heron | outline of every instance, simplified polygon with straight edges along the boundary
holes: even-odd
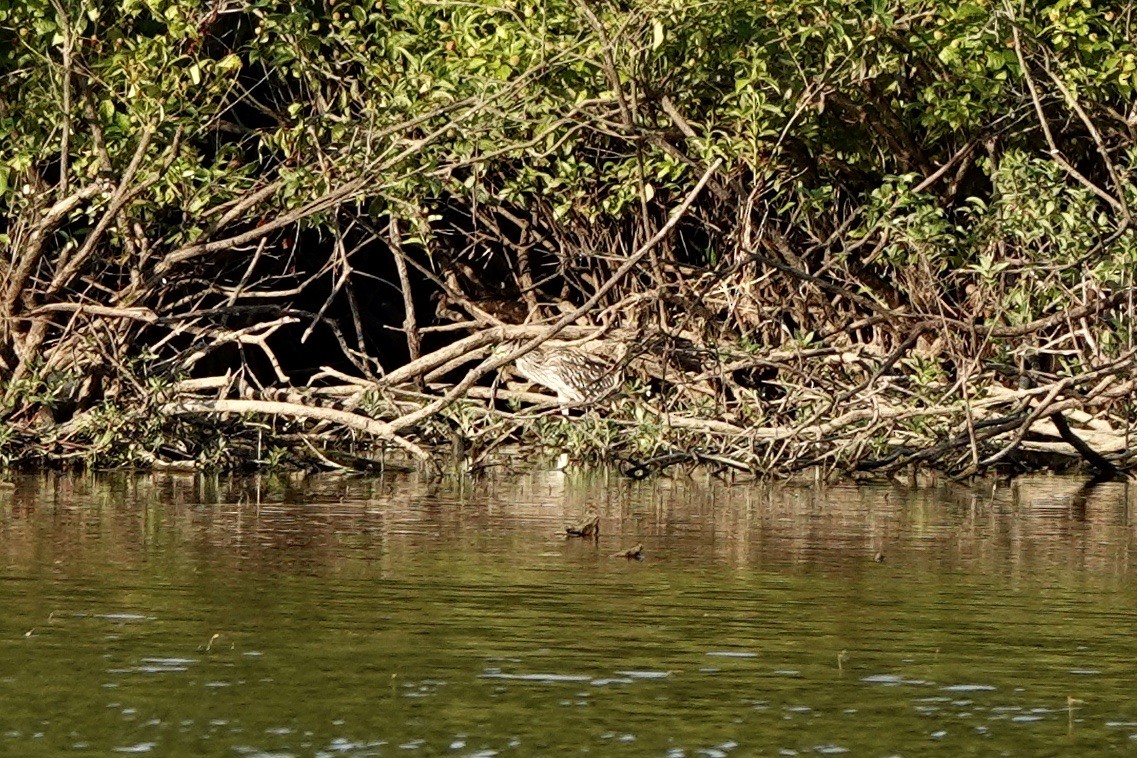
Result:
[[[614,362],[606,361],[597,354],[560,341],[549,340],[516,359],[514,366],[517,373],[524,378],[553,390],[561,403],[575,403],[594,402],[603,398],[619,387],[623,379],[620,367]],[[522,341],[512,340],[501,344],[497,350],[501,352],[512,353],[522,345]]]

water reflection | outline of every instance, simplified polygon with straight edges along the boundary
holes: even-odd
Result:
[[[876,752],[1092,751],[1123,746],[1137,733],[1137,709],[1130,704],[1131,634],[1137,611],[1129,556],[1134,534],[1125,484],[1086,489],[1079,481],[1041,477],[978,487],[736,486],[701,477],[635,482],[604,474],[549,473],[495,480],[364,479],[340,476],[221,479],[199,476],[27,477],[0,493],[0,633],[1,752],[321,754],[618,752],[654,755]],[[602,516],[600,541],[564,538],[562,527],[594,506]],[[642,563],[611,556],[636,542],[645,546]]]
[[[231,480],[189,475],[24,478],[0,496],[0,560],[9,567],[44,566],[42,550],[50,550],[56,570],[93,564],[136,568],[153,552],[184,561],[196,554],[210,564],[221,559],[237,570],[271,572],[288,569],[321,573],[347,570],[353,561],[383,559],[408,552],[546,550],[583,558],[596,552],[565,546],[560,529],[593,506],[600,510],[603,550],[642,542],[652,561],[742,568],[785,565],[863,572],[866,557],[952,567],[990,569],[1024,577],[1057,570],[1127,575],[1133,530],[1129,513],[1129,489],[1122,483],[1102,485],[1086,493],[1081,481],[1048,477],[1022,478],[1009,485],[968,488],[947,484],[933,488],[857,487],[732,486],[710,477],[637,482],[603,474],[573,476],[554,471],[517,479],[441,482],[415,478],[283,477]],[[173,545],[190,549],[189,553],[168,554]]]

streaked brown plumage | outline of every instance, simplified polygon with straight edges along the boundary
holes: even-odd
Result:
[[[561,401],[576,403],[597,401],[622,385],[622,374],[617,365],[603,359],[597,354],[572,346],[567,343],[550,340],[514,361],[516,372],[526,379],[554,390]],[[522,342],[510,341],[503,344],[499,349],[513,351],[521,346]]]

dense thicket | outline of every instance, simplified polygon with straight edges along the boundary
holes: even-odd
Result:
[[[768,472],[819,463],[840,470],[893,468],[921,462],[963,474],[1022,457],[1023,448],[1070,450],[1069,418],[1098,451],[1127,449],[1132,341],[1137,65],[1133,3],[1078,0],[1032,3],[805,0],[487,0],[211,0],[0,0],[0,369],[4,458],[139,463],[187,460],[220,465],[300,456],[343,463],[344,429],[360,447],[374,438],[424,457],[429,446],[455,439],[476,459],[502,440],[541,441],[583,455],[649,459],[679,455]],[[507,337],[582,338],[599,329],[629,378],[622,393],[586,413],[564,417],[519,392],[493,393],[480,381],[511,358],[491,346]]]

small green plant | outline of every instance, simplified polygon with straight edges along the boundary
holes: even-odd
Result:
[[[273,445],[267,450],[262,460],[264,466],[270,470],[277,470],[281,468],[287,459],[289,453],[288,449],[283,447]]]
[[[914,355],[899,361],[902,365],[910,370],[909,376],[915,386],[925,390],[942,386],[946,380],[947,376],[942,366],[938,361],[919,355]]]

